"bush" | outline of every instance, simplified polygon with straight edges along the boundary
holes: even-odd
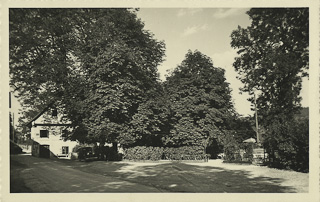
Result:
[[[204,152],[204,148],[199,146],[186,146],[175,148],[171,148],[151,147],[141,146],[138,146],[130,148],[124,150],[124,154],[123,159],[129,160],[133,160],[137,161],[142,160],[146,160],[157,161],[162,159],[171,160],[203,160],[207,158],[206,154]]]
[[[123,159],[130,160],[146,160],[157,161],[161,159],[163,152],[163,148],[157,147],[135,146],[137,147],[135,147],[129,148],[124,150],[124,152]]]
[[[226,136],[224,138],[224,151],[225,157],[224,155],[224,160],[229,161],[237,161],[241,160],[240,151],[240,144],[235,140],[234,136],[230,134],[226,134]]]
[[[294,170],[300,172],[309,172],[309,118],[301,118],[293,120],[280,122],[276,120],[271,124],[269,126],[269,130],[266,137],[265,146],[270,154],[269,158],[270,158],[269,166],[284,169],[289,169]]]
[[[204,152],[204,148],[200,146],[182,146],[184,147],[172,148],[165,148],[164,151],[164,159],[171,160],[203,160],[207,158],[207,156]]]

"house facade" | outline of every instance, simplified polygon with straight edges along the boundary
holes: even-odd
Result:
[[[70,159],[73,148],[78,144],[78,142],[69,140],[66,139],[68,132],[71,132],[71,122],[66,119],[62,111],[52,105],[49,105],[30,121],[28,125],[31,129],[31,139],[33,140],[32,151],[32,155],[37,157],[52,158],[58,157],[59,158],[66,158]]]

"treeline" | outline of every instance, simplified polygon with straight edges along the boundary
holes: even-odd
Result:
[[[30,119],[37,111],[50,103],[54,102],[55,106],[64,110],[68,119],[72,121],[74,131],[67,138],[85,143],[110,143],[119,142],[123,147],[142,146],[165,146],[169,147],[190,146],[201,146],[205,148],[210,144],[218,145],[221,151],[223,139],[227,132],[234,129],[231,123],[239,121],[231,101],[229,85],[225,80],[224,70],[213,66],[211,59],[198,51],[189,51],[184,60],[171,74],[165,82],[160,82],[157,71],[157,67],[163,60],[165,48],[164,42],[154,39],[152,33],[144,29],[144,24],[136,15],[137,9],[10,9],[10,65],[11,85],[18,94],[23,106],[26,120]]]

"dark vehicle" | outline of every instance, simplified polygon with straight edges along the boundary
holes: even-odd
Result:
[[[79,148],[77,152],[78,154],[78,158],[81,162],[81,160],[87,161],[88,160],[93,160],[98,158],[93,148],[94,147],[81,147],[83,148]]]

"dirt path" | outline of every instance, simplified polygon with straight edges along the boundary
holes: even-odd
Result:
[[[34,192],[127,192],[131,193],[136,192],[174,192],[207,193],[287,193],[296,192],[303,193],[308,192],[308,174],[289,171],[279,170],[249,165],[243,165],[225,164],[218,160],[210,161],[207,163],[189,163],[165,162],[154,163],[154,162],[143,163],[131,162],[109,162],[101,161],[83,162],[64,160],[57,160],[41,159],[29,156],[28,157],[14,156],[12,159],[12,175],[18,176],[15,180],[21,180],[26,184],[21,189],[30,192],[29,188]]]

